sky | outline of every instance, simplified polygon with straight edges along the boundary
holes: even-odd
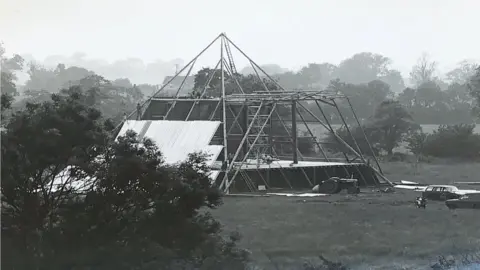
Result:
[[[447,70],[463,59],[480,59],[480,38],[478,32],[480,0],[274,0],[177,0],[173,1],[151,0],[120,1],[115,0],[0,0],[0,38],[9,52],[32,55],[37,59],[43,59],[50,55],[71,55],[77,52],[83,52],[90,58],[96,58],[112,61],[129,58],[138,58],[148,63],[160,59],[167,61],[178,58],[188,61],[192,58],[220,33],[224,32],[258,64],[276,63],[286,68],[295,69],[312,62],[330,62],[336,64],[358,52],[367,51],[383,54],[393,59],[393,66],[406,75],[422,52],[428,52],[440,65],[440,70]],[[220,49],[219,45],[199,59],[198,65],[211,66],[218,61]],[[235,58],[240,66],[248,63],[235,54]]]

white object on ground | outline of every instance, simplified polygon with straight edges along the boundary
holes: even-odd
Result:
[[[267,195],[275,195],[279,196],[294,197],[315,197],[324,196],[328,196],[328,194],[312,193],[301,193],[297,194],[293,193],[267,193]]]

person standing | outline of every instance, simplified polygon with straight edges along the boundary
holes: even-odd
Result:
[[[141,107],[140,103],[137,103],[137,120],[141,120]]]

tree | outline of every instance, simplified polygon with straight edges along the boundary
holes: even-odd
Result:
[[[206,96],[215,95],[220,95],[221,90],[221,78],[222,74],[220,69],[203,68],[197,72],[194,76],[194,91],[200,95],[206,87]],[[224,72],[224,79],[226,82],[229,78],[229,76],[225,70]],[[207,85],[208,81],[210,84]],[[210,82],[209,81],[210,78]]]
[[[331,80],[335,79],[335,75],[338,67],[336,65],[329,63],[325,62],[325,63],[318,64],[321,76],[320,81],[323,86],[327,86],[330,82]]]
[[[444,91],[444,96],[445,102],[448,108],[448,112],[441,116],[448,119],[448,123],[452,124],[455,123],[470,123],[475,122],[475,120],[472,113],[474,108],[474,102],[471,97],[469,93],[467,84],[451,83],[448,87],[446,91]]]
[[[137,103],[143,100],[143,94],[138,88],[133,86],[129,88],[119,85],[122,83],[128,85],[124,79],[117,80],[116,85],[103,77],[95,74],[85,69],[74,67],[70,67],[66,69],[60,64],[55,71],[48,70],[40,67],[31,67],[30,74],[32,74],[31,78],[26,85],[43,85],[39,82],[44,80],[45,85],[51,85],[46,88],[34,89],[25,90],[26,98],[13,105],[17,108],[24,108],[26,103],[39,103],[50,100],[52,91],[64,95],[72,91],[85,94],[89,97],[86,101],[88,106],[95,106],[105,117],[113,119],[116,122],[123,120],[124,114],[135,110]],[[45,75],[38,75],[40,73]]]
[[[64,199],[65,193],[59,197],[55,196],[53,180],[68,164],[74,164],[80,167],[85,167],[98,153],[99,147],[106,138],[105,128],[98,122],[100,115],[97,111],[90,110],[77,102],[79,96],[73,95],[65,99],[58,96],[53,96],[50,102],[39,104],[27,104],[27,109],[15,113],[2,132],[2,161],[4,166],[2,170],[2,241],[9,243],[12,258],[14,265],[20,263],[19,253],[29,257],[29,263],[35,265],[39,245],[44,243],[39,242],[42,232],[58,220],[54,217],[57,205]],[[79,176],[71,182],[78,180]],[[36,239],[38,245],[34,244]]]
[[[61,86],[56,77],[57,76],[53,70],[50,70],[38,64],[31,62],[33,63],[29,63],[27,73],[29,77],[25,84],[25,89],[28,90],[38,91],[39,90],[46,91],[50,93],[58,92],[60,90]]]
[[[112,85],[117,86],[119,86],[125,88],[133,88],[134,86],[130,81],[128,78],[120,78],[112,81]]]
[[[368,52],[361,52],[363,53],[358,53],[340,63],[335,73],[334,78],[338,78],[342,81],[353,84],[362,84],[370,82],[370,81],[379,80],[386,82],[396,91],[403,89],[404,84],[401,76],[399,72],[391,68],[392,59],[381,55]]]
[[[392,92],[397,93],[401,92],[405,87],[405,83],[400,71],[396,70],[389,70],[385,75],[379,78],[379,80],[383,81],[389,85]]]
[[[367,125],[369,131],[374,132],[378,132],[380,135],[380,142],[381,148],[385,150],[389,155],[393,154],[393,149],[398,146],[399,142],[404,141],[407,135],[412,132],[417,130],[421,127],[414,122],[412,117],[408,112],[398,101],[390,100],[384,101],[377,107],[369,125]]]
[[[15,74],[16,71],[22,70],[24,61],[22,57],[18,55],[14,55],[14,56],[10,58],[6,57],[5,52],[6,52],[4,48],[2,43],[0,43],[0,72],[1,70],[0,76],[1,82],[0,86],[1,94],[13,96],[19,95],[16,86],[16,82],[17,78]],[[4,99],[8,99],[8,97],[4,97]]]
[[[446,74],[447,80],[448,80],[450,84],[456,83],[457,84],[464,84],[468,82],[471,77],[475,74],[476,69],[479,65],[472,61],[466,60],[462,60],[464,61],[459,62],[456,68],[450,71]]]
[[[381,102],[394,95],[390,89],[389,85],[379,80],[375,80],[364,84],[355,84],[345,83],[339,80],[330,81],[330,84],[327,88],[327,90],[340,92],[346,96],[349,97],[353,108],[357,115],[361,119],[365,119],[371,116],[374,112],[375,107]],[[342,112],[343,112],[347,122],[350,122],[354,121],[352,112],[349,106],[345,101],[339,100],[339,105]],[[339,114],[327,107],[325,110],[330,111],[332,115]],[[337,122],[340,119],[330,119]]]
[[[467,86],[468,90],[470,94],[475,100],[476,104],[475,109],[475,113],[478,115],[476,116],[480,115],[480,109],[479,111],[480,101],[480,66],[476,68],[476,72],[470,79]]]
[[[296,90],[300,88],[305,84],[297,73],[290,71],[288,71],[283,73],[274,75],[273,77],[284,89],[289,90]]]
[[[407,149],[414,154],[418,156],[419,155],[424,153],[425,146],[428,135],[428,134],[421,132],[423,131],[417,131],[419,132],[414,132],[407,138],[406,139],[407,145]]]
[[[405,140],[409,134],[418,130],[420,126],[414,122],[411,116],[405,108],[397,101],[389,100],[385,100],[378,105],[373,115],[369,120],[362,128],[350,126],[350,134],[346,128],[337,129],[336,132],[341,138],[353,148],[357,150],[357,144],[362,153],[366,155],[379,154],[381,149],[385,151],[391,156],[393,153],[393,149],[399,145],[399,143]],[[339,144],[333,134],[329,133],[326,139],[329,149],[339,152],[350,152],[347,148]]]
[[[1,94],[0,99],[0,103],[1,117],[0,126],[4,127],[3,126],[5,123],[7,118],[6,113],[10,108],[11,110],[11,106],[13,99],[14,98],[10,95],[6,94]]]
[[[275,75],[284,73],[288,71],[288,70],[276,64],[265,64],[267,65],[263,65],[259,66],[268,74],[271,75]],[[250,65],[251,66],[247,66],[241,69],[240,74],[245,75],[255,75],[255,72],[252,66]],[[258,71],[257,72],[261,73],[258,69],[257,67],[254,68]]]
[[[431,81],[427,81],[422,83],[417,87],[416,99],[417,105],[418,105],[424,108],[432,108],[439,105],[443,102],[443,94],[441,89],[435,82]]]
[[[224,70],[224,82],[226,95],[234,93],[241,93],[238,84],[241,87],[243,92],[247,93],[251,93],[254,91],[265,91],[264,83],[268,88],[270,90],[277,90],[278,88],[276,84],[267,78],[259,78],[259,76],[251,74],[248,75],[236,74],[234,79]],[[217,69],[203,68],[195,74],[194,81],[194,95],[200,95],[210,78],[211,78],[210,82],[206,89],[206,96],[215,97],[221,96],[221,70]]]
[[[128,88],[114,85],[103,77],[98,75],[91,75],[71,83],[80,87],[76,88],[70,88],[76,91],[82,91],[87,94],[90,106],[93,106],[100,110],[105,117],[110,118],[116,122],[121,121],[125,113],[126,113],[136,110],[136,104],[143,100],[143,94],[138,88],[134,87]]]
[[[302,67],[299,72],[288,71],[281,73],[274,74],[273,76],[279,84],[283,87],[288,90],[305,89],[320,89],[326,87],[329,83],[334,77],[334,74],[337,68],[335,65],[328,63],[317,64],[315,63],[311,63],[306,66]]]
[[[462,122],[465,123],[470,123],[474,120],[469,115],[472,107],[472,103],[465,85],[453,84],[449,85],[444,92],[434,80],[420,84],[417,88],[406,88],[403,92],[398,95],[397,100],[407,108],[417,122],[423,124],[450,124]]]
[[[5,50],[2,43],[0,43],[0,86],[1,94],[0,98],[1,104],[1,126],[5,126],[4,125],[6,121],[9,116],[11,107],[14,100],[14,96],[19,95],[16,84],[17,78],[15,72],[22,70],[24,59],[18,55],[14,55],[14,56],[8,59],[5,55]]]
[[[58,64],[55,69],[49,69],[34,63],[31,63],[29,67],[28,74],[30,78],[25,84],[25,90],[31,90],[36,91],[41,90],[46,91],[50,93],[54,93],[58,92],[63,88],[67,88],[74,85],[80,80],[86,77],[94,75],[95,73],[84,68],[73,66],[66,68],[64,64]]]
[[[302,82],[302,87],[308,88],[312,88],[320,83],[322,78],[321,67],[319,64],[313,63],[309,63],[308,65],[303,67],[298,73],[299,78]]]
[[[210,185],[209,169],[205,164],[205,157],[195,153],[177,167],[164,164],[162,154],[153,142],[147,138],[140,140],[132,131],[112,142],[109,134],[113,127],[108,121],[104,122],[101,113],[83,102],[87,97],[72,89],[67,96],[53,95],[52,100],[41,104],[28,104],[27,109],[15,113],[2,133],[2,245],[7,246],[3,251],[2,266],[9,269],[131,269],[135,268],[164,269],[178,268],[181,261],[186,268],[203,266],[209,269],[220,269],[231,268],[235,262],[242,264],[246,253],[236,248],[232,241],[225,240],[219,235],[220,225],[205,209],[217,207],[221,202],[219,191]]]
[[[435,75],[437,70],[438,63],[430,59],[430,57],[427,53],[423,53],[416,63],[413,67],[410,73],[410,80],[413,85],[418,86],[424,83],[431,82],[436,79]]]

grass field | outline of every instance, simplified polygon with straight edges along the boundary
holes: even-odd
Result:
[[[306,198],[276,196],[266,197],[225,197],[223,206],[212,212],[225,226],[225,231],[239,231],[243,237],[240,244],[252,252],[252,256],[261,266],[272,269],[291,269],[302,265],[303,261],[315,259],[319,254],[331,260],[338,260],[360,269],[418,269],[431,263],[439,255],[471,252],[480,248],[480,210],[448,210],[442,202],[430,202],[425,210],[414,208],[413,201],[418,194],[414,191],[400,190],[393,194],[380,193],[365,189],[359,196],[340,194],[324,197]],[[405,163],[390,163],[383,166],[386,174],[393,181],[408,180],[426,183],[449,183],[453,181],[478,181],[480,164],[422,164],[414,174],[410,165]],[[409,265],[416,265],[412,268],[405,268]]]

